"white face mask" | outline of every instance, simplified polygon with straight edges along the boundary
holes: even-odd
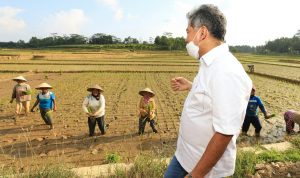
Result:
[[[195,45],[194,40],[198,33],[200,29],[199,29],[195,35],[192,41],[189,42],[186,46],[188,54],[192,57],[196,59],[199,59],[200,58],[199,54],[199,50],[200,50],[199,46]]]

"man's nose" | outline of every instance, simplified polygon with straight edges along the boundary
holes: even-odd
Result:
[[[185,40],[186,45],[187,44],[189,43],[189,42],[187,38]]]

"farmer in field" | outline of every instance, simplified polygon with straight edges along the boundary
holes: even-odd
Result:
[[[54,93],[48,90],[53,89],[51,88],[53,87],[46,83],[43,83],[36,87],[36,89],[41,91],[40,92],[37,96],[36,99],[36,101],[31,109],[31,112],[34,112],[35,107],[39,104],[39,108],[41,116],[44,121],[46,125],[48,125],[50,129],[53,129],[53,123],[52,121],[53,117],[52,114],[54,113],[52,112],[57,110]]]
[[[13,103],[14,99],[16,99],[16,107],[15,111],[16,115],[20,115],[22,110],[22,107],[24,107],[26,117],[28,115],[30,106],[31,96],[31,89],[30,85],[26,84],[27,80],[22,76],[17,76],[19,77],[13,78],[13,82],[14,81],[18,83],[14,86],[10,103]]]
[[[98,85],[93,85],[86,90],[90,92],[91,92],[85,99],[82,106],[84,111],[87,115],[88,116],[89,136],[93,136],[95,135],[95,131],[96,123],[97,123],[102,135],[106,134],[105,129],[105,119],[104,121],[105,113],[105,99],[102,93],[103,93],[103,89]]]
[[[295,123],[299,125],[300,128],[300,112],[293,110],[289,110],[284,113],[284,118],[286,125],[286,132],[289,134],[295,134],[294,128],[295,124]],[[300,131],[300,130],[298,131],[299,133]]]
[[[274,115],[269,115],[263,104],[263,103],[260,98],[260,97],[255,95],[256,89],[254,85],[252,88],[250,97],[247,108],[246,113],[245,119],[243,123],[242,130],[242,135],[247,135],[250,125],[251,123],[255,128],[255,135],[256,137],[260,137],[260,132],[262,128],[261,124],[259,120],[258,111],[258,106],[264,115],[265,119],[268,119],[272,117]]]
[[[142,96],[140,100],[139,107],[139,132],[137,133],[141,134],[139,135],[144,134],[145,127],[147,122],[149,122],[153,132],[156,133],[158,132],[156,128],[155,127],[156,110],[156,106],[153,96],[154,98],[155,94],[150,88],[146,88],[138,92]]]
[[[238,60],[230,53],[228,45],[224,43],[224,39],[226,31],[226,19],[222,12],[215,5],[203,5],[187,14],[188,22],[186,43],[187,41],[187,53],[201,63],[198,73],[192,82],[182,77],[176,77],[171,80],[171,86],[174,91],[190,91],[185,101],[181,115],[179,132],[176,152],[165,174],[165,178],[180,178],[184,177],[207,178],[218,178],[230,176],[234,174],[236,154],[236,140],[239,134],[246,112],[247,105],[250,95],[252,84],[251,80]]]

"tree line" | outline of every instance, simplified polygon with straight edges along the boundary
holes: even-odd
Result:
[[[184,50],[186,45],[184,37],[173,37],[172,33],[166,32],[161,36],[157,36],[154,38],[150,38],[149,41],[142,41],[137,39],[130,36],[126,38],[122,39],[112,35],[101,33],[96,33],[90,37],[86,37],[82,35],[76,34],[67,35],[61,36],[54,34],[48,37],[42,38],[33,37],[27,42],[20,40],[16,42],[0,42],[0,48],[52,48],[58,48],[61,46],[73,46],[73,47],[77,45],[84,48],[85,46],[96,45],[103,45],[102,48],[121,48],[140,49],[163,50]],[[291,38],[284,37],[269,41],[264,45],[255,47],[246,45],[230,46],[230,50],[233,52],[266,54],[277,53],[296,54],[300,54],[300,30]]]
[[[151,38],[147,41],[142,41],[137,39],[130,36],[123,39],[116,37],[117,36],[101,33],[97,33],[88,38],[80,34],[75,34],[60,36],[56,34],[52,34],[51,36],[43,38],[32,37],[28,42],[23,41],[25,40],[20,40],[16,42],[0,42],[0,48],[46,48],[50,47],[50,48],[62,46],[78,45],[82,47],[85,45],[104,45],[105,48],[109,47],[116,48],[130,47],[137,46],[138,49],[151,48],[155,49],[168,50],[181,50],[185,48],[185,41],[183,37],[179,37],[173,38],[171,33],[165,33],[161,36],[157,36],[155,39]]]
[[[281,53],[299,55],[300,53],[300,30],[298,30],[298,31],[294,36],[290,38],[286,37],[279,38],[271,41],[266,42],[266,44],[261,46],[256,46],[254,47],[246,45],[235,46],[231,46],[230,49],[233,52],[252,53],[264,54]]]
[[[116,37],[112,35],[108,35],[103,33],[98,33],[93,35],[89,38],[82,35],[76,34],[75,34],[60,36],[56,34],[52,34],[51,36],[43,38],[31,37],[27,44],[24,40],[20,40],[16,42],[0,42],[0,47],[17,48],[38,48],[55,46],[66,45],[74,45],[95,44],[99,44],[103,45],[108,44],[123,44],[121,43],[128,44],[138,44],[139,42],[137,39],[129,37],[125,38],[123,41],[119,38]]]

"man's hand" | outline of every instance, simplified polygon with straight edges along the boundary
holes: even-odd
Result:
[[[171,80],[171,87],[173,90],[174,91],[183,91],[190,90],[192,87],[192,82],[191,82],[186,79],[182,77],[176,77],[172,79]]]
[[[35,112],[33,107],[30,111],[33,112]]]
[[[57,108],[55,107],[54,106],[53,111],[57,111]]]
[[[265,119],[269,119],[275,116],[275,114],[267,114],[263,117],[265,117]]]
[[[89,116],[87,117],[93,117],[93,114],[91,113],[85,113]]]
[[[147,115],[148,114],[146,110],[144,109],[140,109],[141,116],[142,115]]]
[[[152,116],[156,113],[153,111],[152,111],[150,112],[150,116]]]

